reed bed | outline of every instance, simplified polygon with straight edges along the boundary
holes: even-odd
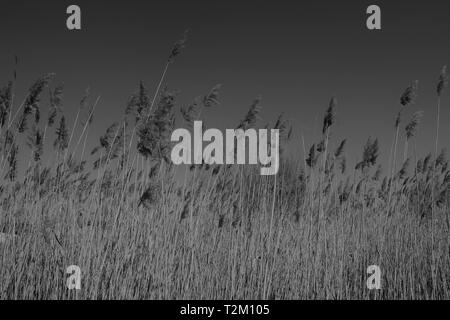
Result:
[[[16,77],[0,91],[1,158],[0,221],[0,299],[448,299],[450,295],[450,211],[450,170],[445,153],[438,150],[441,101],[445,101],[444,91],[448,78],[444,66],[436,85],[437,113],[435,151],[422,158],[416,153],[415,138],[423,113],[414,109],[414,101],[419,89],[416,81],[400,96],[398,114],[394,124],[389,168],[383,169],[379,164],[379,141],[369,137],[358,162],[350,165],[346,160],[345,141],[333,141],[333,131],[339,101],[334,97],[324,112],[322,136],[308,147],[303,143],[304,155],[293,155],[288,152],[289,144],[294,140],[292,124],[281,116],[272,123],[261,125],[258,115],[262,111],[260,98],[255,99],[245,117],[236,123],[236,129],[263,127],[280,129],[282,160],[277,176],[260,176],[257,166],[201,165],[174,167],[170,160],[170,135],[176,126],[191,127],[192,123],[220,106],[220,84],[187,106],[178,107],[176,93],[163,86],[167,71],[184,49],[186,37],[174,45],[154,95],[150,94],[143,82],[130,98],[121,121],[112,124],[100,138],[98,146],[91,152],[85,147],[100,97],[91,97],[89,90],[81,100],[76,119],[70,124],[64,116],[63,85],[54,84],[50,74],[38,79],[21,102],[14,97]],[[367,270],[369,265],[379,265],[382,272],[381,290],[367,290]],[[66,268],[75,264],[81,268],[82,290],[68,290]],[[26,162],[25,172],[19,173],[18,160]],[[52,145],[52,153],[46,158],[44,152],[46,144]],[[405,135],[402,158],[400,140],[401,135]],[[408,115],[410,122],[401,123]],[[47,109],[45,118],[40,112]]]

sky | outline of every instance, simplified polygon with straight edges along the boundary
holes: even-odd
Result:
[[[342,137],[348,140],[347,153],[350,163],[355,163],[361,156],[363,146],[369,135],[380,140],[381,161],[386,163],[393,136],[393,122],[399,107],[399,97],[414,79],[419,81],[419,96],[415,105],[408,107],[403,127],[414,111],[423,110],[424,115],[416,141],[418,153],[423,154],[434,150],[436,114],[436,83],[442,66],[450,63],[450,2],[446,0],[408,1],[289,1],[283,0],[273,1],[233,0],[157,1],[49,0],[31,1],[2,1],[0,8],[0,86],[6,84],[13,72],[15,54],[19,58],[17,96],[23,98],[28,87],[41,75],[51,72],[56,73],[55,83],[65,83],[64,112],[73,124],[79,101],[86,88],[90,86],[92,97],[101,96],[89,142],[93,148],[98,138],[112,122],[121,120],[128,97],[137,89],[141,79],[153,93],[156,88],[171,48],[187,28],[189,32],[187,47],[170,67],[164,84],[179,92],[178,105],[188,104],[197,96],[206,94],[216,84],[222,84],[221,105],[206,112],[204,116],[209,127],[234,128],[247,111],[256,95],[262,97],[262,123],[273,122],[280,112],[292,121],[294,128],[293,150],[301,150],[302,133],[307,146],[319,140],[323,115],[331,97],[336,96],[338,103],[336,124],[333,133],[337,145]],[[440,147],[449,147],[450,96],[448,91],[442,98]],[[66,27],[66,9],[71,3],[80,6],[82,14],[82,31],[69,31]],[[382,29],[374,31],[366,29],[366,8],[372,4],[380,5]]]

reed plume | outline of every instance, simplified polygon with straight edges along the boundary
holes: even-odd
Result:
[[[60,153],[64,152],[68,147],[69,142],[69,138],[68,129],[66,123],[65,116],[62,116],[60,120],[59,125],[55,132],[56,136],[55,140],[53,145],[56,151]]]
[[[49,89],[50,100],[50,104],[48,117],[47,122],[48,127],[52,127],[58,114],[58,113],[62,112],[62,104],[64,85],[60,84],[53,90]]]
[[[373,140],[371,137],[369,137],[364,147],[363,154],[363,159],[358,163],[357,164],[355,168],[357,170],[362,170],[362,172],[365,168],[369,168],[375,165],[379,154],[379,150],[378,139]]]
[[[410,139],[412,139],[416,134],[419,125],[423,116],[423,112],[422,111],[418,111],[413,114],[411,119],[409,123],[406,125],[405,129],[406,137],[404,155],[403,161],[405,161],[408,155],[408,148]]]
[[[337,106],[337,99],[334,97],[333,97],[330,102],[325,114],[323,121],[323,129],[322,131],[324,135],[333,124],[335,119],[335,110]]]
[[[12,90],[13,84],[11,80],[6,86],[1,89],[0,90],[0,128],[3,128],[5,125],[9,115],[11,111],[12,95]]]
[[[23,105],[23,110],[21,118],[19,119],[18,128],[19,133],[23,133],[27,128],[27,122],[28,116],[32,113],[34,113],[35,119],[35,124],[39,123],[40,117],[40,108],[39,104],[41,95],[43,91],[48,85],[51,80],[54,76],[54,74],[47,74],[36,81],[30,89],[26,99]]]
[[[250,108],[246,115],[241,121],[237,127],[237,129],[241,129],[246,130],[255,126],[256,122],[259,118],[258,114],[259,114],[262,109],[261,104],[260,106],[261,100],[261,96],[259,96],[254,99]]]

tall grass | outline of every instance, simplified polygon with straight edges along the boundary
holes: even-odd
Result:
[[[417,84],[410,86],[400,98],[401,109],[396,120],[388,170],[384,177],[379,163],[379,140],[368,137],[360,160],[349,170],[345,153],[345,140],[337,143],[332,140],[338,100],[333,98],[324,116],[322,138],[311,146],[300,162],[284,151],[279,174],[274,177],[259,176],[259,169],[252,166],[212,166],[204,164],[186,167],[182,179],[170,160],[170,135],[180,118],[186,126],[219,105],[219,86],[178,111],[175,93],[162,86],[167,69],[184,46],[184,40],[175,44],[153,99],[142,82],[127,104],[123,121],[112,124],[100,138],[98,146],[91,153],[93,161],[85,154],[86,140],[99,98],[91,100],[88,94],[83,98],[72,129],[68,128],[63,109],[63,86],[52,84],[50,75],[40,79],[33,85],[23,103],[14,107],[13,81],[0,90],[1,157],[0,220],[0,299],[341,299],[449,299],[450,241],[450,171],[444,151],[438,154],[438,136],[434,154],[419,159],[414,147],[414,161],[408,159],[408,144],[416,134],[422,113],[416,112],[405,129],[406,139],[402,168],[396,170],[400,120],[405,107],[411,105],[417,92]],[[266,128],[280,129],[282,151],[287,149],[292,138],[292,125],[281,116]],[[374,263],[382,269],[382,289],[370,292],[366,286],[366,268]],[[257,98],[236,128],[246,129],[259,126],[260,98]],[[82,272],[82,290],[74,291],[67,290],[65,269],[71,265],[78,265]],[[440,103],[447,77],[444,69],[439,80],[437,130],[438,134]],[[44,162],[44,145],[53,145],[51,161]],[[41,120],[40,111],[46,103],[49,109],[46,121]],[[28,163],[23,175],[18,172],[18,160]],[[42,99],[46,88],[50,91],[48,101]],[[35,115],[31,126],[27,126],[29,115]],[[79,148],[84,136],[84,145],[80,155]],[[302,136],[304,154],[307,149]]]

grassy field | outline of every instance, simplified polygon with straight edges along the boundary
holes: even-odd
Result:
[[[219,102],[219,85],[187,107],[178,109],[175,93],[163,87],[166,72],[184,47],[183,39],[174,46],[155,94],[149,94],[143,83],[131,97],[125,112],[125,120],[112,124],[100,139],[98,148],[86,151],[86,144],[99,98],[83,97],[77,117],[68,127],[62,108],[64,87],[52,84],[52,75],[39,78],[22,102],[14,96],[15,78],[0,91],[1,156],[0,219],[0,299],[450,299],[450,212],[450,169],[444,152],[439,150],[439,111],[447,79],[445,67],[438,79],[436,91],[437,114],[435,147],[427,157],[419,158],[415,152],[414,139],[422,114],[411,112],[418,89],[415,82],[400,96],[394,129],[388,169],[379,167],[378,140],[369,138],[361,153],[360,162],[352,164],[345,162],[345,141],[331,140],[337,100],[333,98],[324,113],[322,139],[306,147],[304,141],[295,141],[303,146],[303,155],[294,157],[286,152],[292,131],[290,123],[281,117],[268,126],[279,130],[284,153],[278,176],[259,176],[259,166],[210,166],[174,167],[170,162],[171,132],[178,126],[190,126],[195,119],[201,119],[203,108],[214,108]],[[259,126],[260,102],[257,98],[237,127],[245,129]],[[67,290],[65,268],[74,264],[81,268],[82,290]],[[379,265],[382,273],[381,290],[368,290],[366,268],[371,265]],[[45,144],[52,144],[53,153],[45,157],[43,152]],[[18,171],[18,160],[27,166],[23,174]],[[407,123],[406,111],[413,115]]]

